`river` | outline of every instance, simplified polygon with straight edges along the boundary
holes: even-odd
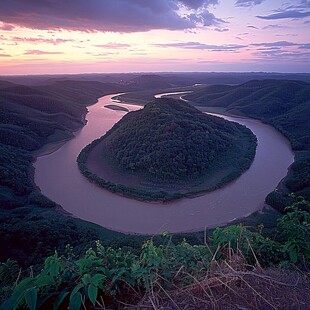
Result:
[[[159,234],[166,230],[173,233],[196,231],[225,224],[238,218],[245,217],[258,210],[262,209],[266,195],[275,189],[280,180],[287,174],[287,170],[294,158],[288,140],[272,127],[253,119],[222,116],[228,120],[235,121],[248,127],[257,136],[258,144],[255,158],[250,168],[236,180],[217,190],[192,199],[181,199],[168,204],[137,201],[114,194],[88,181],[79,171],[76,161],[77,156],[83,147],[102,135],[127,113],[103,107],[111,102],[115,105],[120,104],[111,100],[116,94],[100,98],[97,104],[90,106],[86,116],[87,124],[77,133],[75,137],[53,153],[38,157],[34,164],[35,170],[35,182],[40,188],[43,194],[59,204],[67,211],[76,217],[95,223],[112,230],[128,233],[147,234]],[[120,105],[131,111],[139,109],[139,106],[124,104]]]

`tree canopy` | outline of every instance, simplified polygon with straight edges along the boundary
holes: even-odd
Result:
[[[102,151],[105,157],[112,159],[121,169],[128,170],[148,175],[158,179],[174,181],[199,177],[207,173],[210,168],[220,159],[222,155],[228,152],[237,141],[237,134],[241,130],[246,130],[242,126],[222,119],[204,114],[184,101],[167,98],[153,100],[141,110],[129,113],[108,132],[103,142],[103,147]]]

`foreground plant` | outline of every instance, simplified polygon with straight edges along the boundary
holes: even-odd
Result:
[[[76,258],[68,246],[66,256],[59,256],[57,252],[46,259],[42,270],[39,274],[25,278],[18,283],[9,299],[2,305],[1,309],[16,309],[20,308],[39,309],[52,305],[54,309],[61,307],[68,307],[72,310],[77,309],[105,308],[105,304],[116,305],[125,302],[137,303],[147,294],[159,290],[169,296],[168,291],[175,288],[188,289],[198,284],[227,285],[228,281],[235,280],[239,277],[252,274],[247,271],[256,266],[266,266],[285,261],[292,263],[308,263],[310,258],[310,215],[305,211],[300,211],[295,203],[279,221],[277,239],[271,239],[262,235],[262,225],[256,232],[241,225],[233,225],[228,227],[215,229],[208,244],[193,246],[184,241],[178,244],[174,244],[168,235],[164,234],[164,242],[157,247],[151,239],[144,243],[139,256],[128,250],[104,248],[98,240],[96,246],[87,250],[84,256],[80,258]],[[12,280],[9,275],[10,266],[17,272],[17,265],[11,262],[2,265],[1,277]]]

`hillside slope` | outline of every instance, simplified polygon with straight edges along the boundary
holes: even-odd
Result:
[[[281,189],[281,193],[277,191],[268,196],[267,202],[281,210],[293,201],[287,196],[291,192],[310,198],[310,124],[309,120],[310,110],[310,84],[302,81],[278,80],[255,80],[236,86],[227,86],[219,85],[206,87],[184,97],[196,105],[207,107],[225,108],[228,113],[243,115],[259,119],[266,123],[270,124],[284,134],[289,140],[296,155],[295,161],[283,183]]]
[[[40,259],[44,255],[53,251],[54,247],[63,247],[68,243],[75,245],[99,237],[94,225],[85,228],[85,222],[74,220],[67,215],[61,214],[54,203],[40,193],[33,182],[33,172],[32,162],[39,149],[47,143],[55,143],[72,137],[74,132],[84,124],[84,116],[86,112],[86,106],[96,102],[97,98],[106,94],[124,91],[124,87],[114,84],[107,84],[96,82],[67,81],[55,82],[42,86],[28,86],[15,84],[0,80],[0,230],[1,242],[0,261],[9,258],[16,259],[24,265],[32,264]]]

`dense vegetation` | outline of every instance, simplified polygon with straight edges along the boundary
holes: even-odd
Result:
[[[108,132],[104,140],[103,147],[104,156],[114,158],[121,169],[150,174],[153,177],[165,180],[174,181],[199,177],[208,172],[213,163],[233,146],[236,142],[236,130],[245,129],[234,123],[230,123],[222,119],[206,115],[184,102],[165,98],[156,100],[148,104],[143,109],[128,114]]]
[[[263,81],[251,81],[241,85],[236,86],[222,85],[214,85],[206,87],[186,96],[187,99],[198,105],[208,107],[225,108],[227,112],[234,114],[240,114],[259,119],[273,126],[285,135],[289,140],[296,155],[295,161],[291,167],[288,175],[284,180],[279,190],[272,193],[267,197],[267,203],[280,210],[284,210],[285,207],[293,202],[289,195],[292,192],[306,197],[310,200],[310,124],[309,120],[310,110],[310,84],[305,82],[295,81],[261,80]]]
[[[101,181],[95,176],[96,172],[87,170],[87,156],[94,146],[99,144],[103,155],[103,161],[108,161],[116,170],[136,174],[141,180],[153,182],[155,191],[159,191],[156,185],[168,184],[172,187],[178,184],[195,185],[192,181],[207,179],[228,169],[221,179],[214,181],[212,185],[204,189],[215,188],[233,179],[250,166],[255,155],[256,143],[256,137],[246,128],[236,123],[232,123],[217,117],[206,115],[183,101],[173,99],[163,98],[152,101],[141,110],[128,113],[104,136],[86,148],[78,158],[79,165],[84,175],[111,190],[120,191],[125,195],[127,190],[133,198],[140,190],[142,200],[154,198],[162,200],[163,194],[166,200],[183,196],[173,188],[171,192],[161,194],[157,192],[154,197],[154,189],[145,189],[139,185],[138,189],[128,188],[126,183],[114,186],[112,181]],[[196,192],[194,185],[189,192]],[[145,191],[152,194],[145,196]]]
[[[97,98],[108,93],[120,91],[120,86],[95,82],[67,81],[54,81],[49,84],[37,86],[24,86],[0,80],[0,232],[1,242],[0,261],[9,258],[18,260],[21,265],[26,266],[39,261],[45,256],[51,253],[55,247],[64,247],[69,241],[74,246],[79,246],[104,235],[108,243],[113,235],[108,231],[72,218],[68,215],[56,208],[56,204],[41,194],[32,181],[33,175],[32,162],[38,151],[43,145],[72,137],[74,132],[83,125],[87,105],[95,102]],[[121,235],[116,233],[116,237]]]
[[[298,210],[299,204],[308,204],[302,200],[287,210],[287,214],[280,218],[273,236],[266,236],[261,225],[257,229],[238,225],[215,229],[204,245],[193,246],[184,241],[175,244],[166,233],[163,243],[158,246],[151,240],[146,241],[138,253],[130,249],[116,249],[103,246],[99,241],[82,256],[77,256],[68,244],[65,255],[54,254],[46,259],[42,269],[27,276],[26,272],[21,273],[15,261],[8,260],[0,265],[0,281],[7,296],[12,295],[3,305],[3,309],[14,309],[21,305],[31,309],[52,308],[89,309],[123,308],[127,305],[141,303],[151,300],[151,305],[159,301],[154,297],[160,294],[167,296],[174,308],[181,309],[177,305],[179,299],[175,293],[192,295],[198,297],[204,302],[203,306],[193,308],[206,308],[226,309],[231,306],[233,296],[238,302],[238,309],[246,307],[264,309],[280,308],[290,300],[296,304],[297,295],[301,308],[308,301],[306,292],[310,287],[309,281],[299,276],[299,282],[290,283],[278,278],[279,272],[268,275],[266,271],[262,273],[263,268],[288,264],[298,264],[299,270],[305,268],[310,259],[310,213]],[[278,283],[276,292],[272,293]],[[198,295],[202,291],[202,298]]]

